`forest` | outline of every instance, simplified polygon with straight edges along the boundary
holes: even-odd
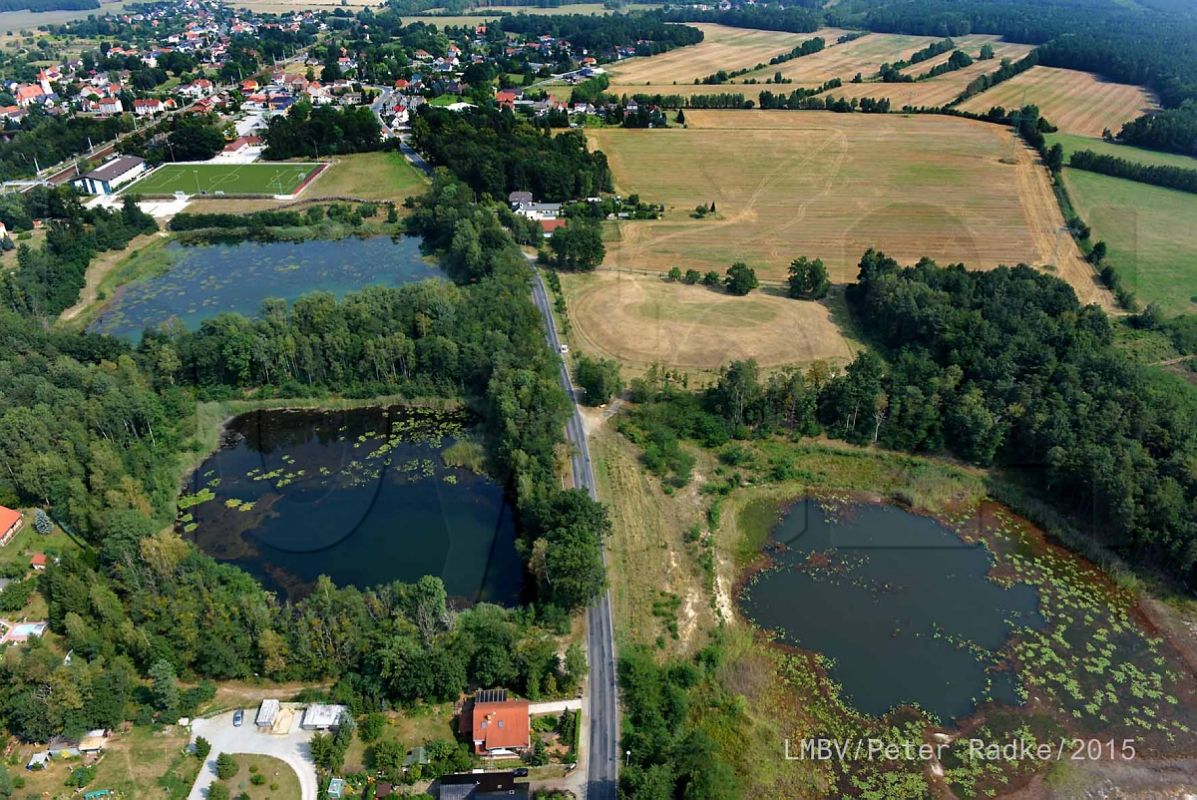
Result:
[[[1138,6],[1128,6],[1108,0],[1047,0],[1010,0],[1001,3],[990,0],[902,0],[897,2],[877,0],[865,15],[863,26],[874,31],[936,36],[962,36],[972,33],[998,34],[1012,41],[1038,45],[1038,60],[1043,65],[1095,72],[1115,81],[1147,86],[1158,93],[1165,108],[1178,106],[1186,99],[1197,98],[1197,22],[1191,14]]]
[[[1068,165],[1071,167],[1192,193],[1197,193],[1197,169],[1188,169],[1174,166],[1145,164],[1106,154],[1099,154],[1089,150],[1083,150],[1072,153]]]
[[[261,675],[281,680],[330,680],[329,696],[361,713],[422,699],[449,700],[468,686],[506,686],[530,698],[573,691],[585,668],[577,647],[559,659],[557,635],[605,583],[599,545],[611,528],[604,508],[581,492],[560,490],[555,465],[568,405],[528,292],[529,266],[490,210],[475,204],[470,189],[442,170],[411,216],[413,228],[427,232],[432,248],[465,248],[463,283],[429,282],[393,288],[376,287],[338,300],[318,292],[289,305],[270,301],[255,320],[226,313],[191,331],[148,331],[137,347],[109,337],[47,329],[28,309],[0,311],[0,429],[7,437],[0,477],[0,504],[49,508],[84,544],[38,577],[53,629],[76,654],[69,665],[38,644],[0,663],[0,723],[23,739],[36,740],[129,720],[173,719],[202,699],[177,683]],[[520,517],[520,550],[528,561],[536,602],[521,608],[450,609],[439,578],[361,590],[320,581],[311,596],[284,606],[241,569],[213,561],[165,527],[175,518],[180,452],[194,445],[196,400],[247,394],[268,397],[434,395],[462,398],[484,419],[492,471],[509,486]],[[48,701],[45,687],[70,687]]]
[[[157,223],[128,197],[119,211],[109,211],[101,207],[84,208],[76,192],[68,186],[52,189],[39,185],[25,194],[11,193],[0,198],[0,219],[10,231],[20,232],[33,230],[35,219],[46,219],[47,233],[44,244],[36,250],[24,241],[17,245],[17,269],[0,273],[0,306],[26,314],[54,316],[75,303],[84,284],[86,268],[98,252],[124,248],[134,236],[158,231]]]
[[[264,157],[269,160],[282,160],[299,157],[308,158],[370,151],[382,148],[379,121],[368,106],[354,106],[339,108],[328,106],[313,107],[307,102],[295,103],[288,115],[272,117],[263,138],[266,144]]]
[[[28,10],[36,12],[62,10],[99,9],[101,4],[96,0],[0,0],[0,12],[4,12]]]
[[[606,157],[601,151],[588,152],[584,136],[579,131],[553,136],[547,128],[539,129],[510,112],[478,108],[458,114],[424,104],[411,125],[414,146],[434,165],[447,167],[477,193],[504,200],[511,191],[531,191],[537,201],[557,202],[592,196],[612,189],[612,176]]]
[[[1197,157],[1197,100],[1187,100],[1178,107],[1143,116],[1124,124],[1117,136],[1118,142]]]
[[[735,27],[798,33],[818,31],[822,17],[817,11],[802,7],[803,2],[793,6],[783,7],[771,5],[767,7],[759,6],[751,10],[745,8],[721,10],[703,10],[696,8],[675,8],[664,12],[662,17],[666,22],[677,23],[693,22],[714,23]],[[820,4],[810,0],[810,5],[817,9]]]
[[[836,438],[908,452],[947,453],[976,465],[1000,467],[1010,479],[1027,487],[1084,533],[1134,563],[1153,567],[1190,586],[1197,561],[1197,480],[1187,466],[1197,455],[1197,394],[1178,377],[1135,364],[1113,346],[1111,322],[1097,306],[1081,306],[1067,283],[1026,266],[972,272],[957,264],[941,268],[926,258],[908,269],[872,249],[862,257],[858,279],[846,292],[852,315],[878,350],[864,351],[840,374],[788,371],[763,379],[753,362],[735,362],[724,369],[714,386],[698,394],[633,381],[632,392],[649,402],[625,419],[621,428],[642,448],[647,467],[675,485],[687,483],[694,459],[677,445],[686,438],[714,448],[731,439],[782,433],[801,437],[822,431]]]
[[[635,47],[637,55],[644,56],[656,55],[676,48],[701,43],[704,35],[700,29],[681,25],[667,25],[658,13],[598,15],[578,14],[532,15],[521,13],[501,17],[495,25],[504,32],[536,36],[547,35],[566,40],[575,48],[594,53],[608,53],[621,46]]]

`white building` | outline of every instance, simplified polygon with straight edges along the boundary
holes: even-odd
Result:
[[[120,186],[130,182],[146,171],[144,159],[134,156],[121,156],[107,162],[91,172],[79,176],[72,181],[75,186],[87,193],[95,195],[105,195],[112,194]]]
[[[347,713],[346,707],[342,705],[332,705],[314,704],[305,709],[300,726],[306,730],[326,730],[339,726],[342,715]]]
[[[276,699],[267,699],[262,702],[255,719],[256,726],[264,728],[269,728],[273,726],[279,715],[281,709],[280,702]]]

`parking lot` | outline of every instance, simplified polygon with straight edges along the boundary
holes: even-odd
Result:
[[[254,724],[254,709],[245,709],[244,723],[239,727],[233,725],[234,710],[208,719],[196,719],[192,726],[192,743],[198,735],[204,737],[213,747],[189,795],[189,800],[206,800],[209,786],[216,780],[216,759],[219,753],[242,754],[259,754],[275,757],[289,764],[298,776],[303,800],[317,800],[317,788],[315,767],[311,757],[309,744],[314,732],[300,729],[300,714],[290,715],[291,720],[284,733],[261,732]]]

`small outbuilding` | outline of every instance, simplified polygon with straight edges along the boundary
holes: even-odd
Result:
[[[305,730],[326,730],[339,726],[343,714],[347,713],[346,707],[342,705],[335,705],[313,704],[305,709],[300,726]]]
[[[269,728],[273,726],[278,718],[281,709],[280,702],[276,699],[267,699],[262,701],[255,719],[256,727]]]

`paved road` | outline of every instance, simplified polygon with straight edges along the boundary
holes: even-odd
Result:
[[[202,736],[209,741],[213,748],[189,795],[187,800],[206,800],[209,786],[216,780],[216,758],[222,752],[234,754],[258,754],[271,756],[286,762],[298,775],[302,797],[295,800],[317,800],[318,794],[316,772],[309,745],[313,732],[299,729],[299,715],[294,718],[292,730],[289,734],[279,735],[259,732],[254,724],[254,709],[246,710],[244,724],[236,728],[232,723],[233,711],[210,718],[194,720],[192,728],[193,737]]]
[[[589,730],[588,745],[586,749],[586,800],[615,800],[619,758],[619,714],[614,642],[609,590],[587,612],[587,651],[589,666],[589,677],[587,683],[587,702]],[[558,366],[561,383],[573,403],[572,413],[566,429],[567,438],[572,447],[571,463],[576,485],[585,489],[597,500],[597,495],[588,447],[575,392],[565,362],[561,359]],[[533,292],[534,301],[545,319],[548,342],[555,353],[560,353],[560,345],[543,280],[533,264],[534,277]],[[428,174],[432,172],[431,166],[402,139],[399,149],[411,163]]]
[[[587,685],[589,718],[589,741],[587,751],[587,784],[586,795],[588,800],[615,800],[619,760],[618,741],[619,733],[617,684],[610,594],[608,590],[587,612],[587,643],[589,674]],[[586,489],[593,498],[597,497],[589,451],[575,392],[565,362],[563,358],[559,362],[559,378],[573,404],[572,413],[565,432],[572,449],[571,463],[576,486]],[[536,268],[533,289],[534,300],[545,319],[549,344],[556,353],[560,353],[560,345],[543,281]]]

